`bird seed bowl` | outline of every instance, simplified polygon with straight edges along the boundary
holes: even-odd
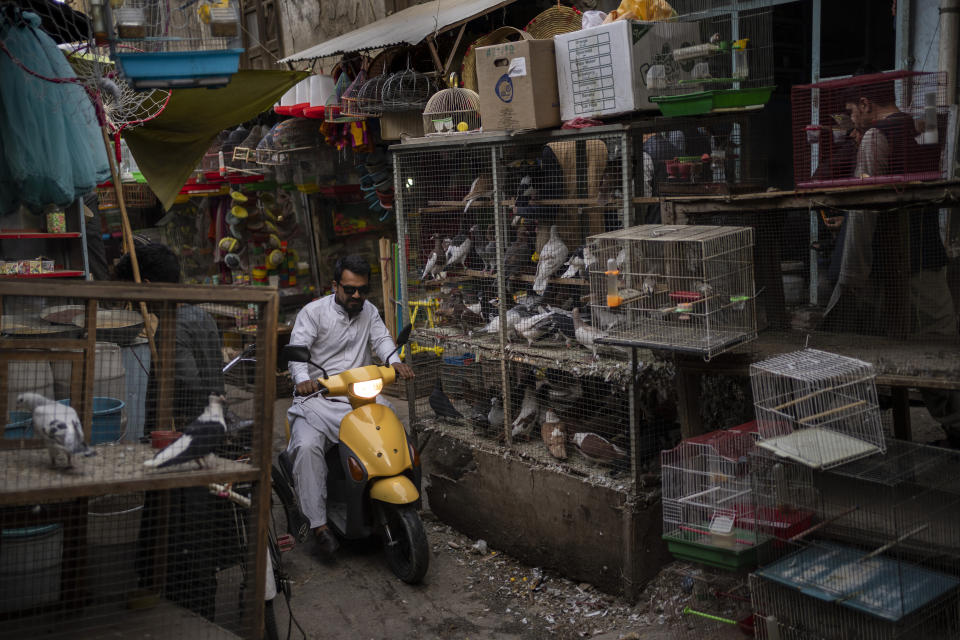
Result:
[[[143,318],[139,312],[122,310],[102,310],[97,312],[96,321],[97,340],[101,342],[109,342],[124,346],[132,344],[143,329]],[[81,313],[73,317],[73,324],[81,328],[85,327],[85,314]]]

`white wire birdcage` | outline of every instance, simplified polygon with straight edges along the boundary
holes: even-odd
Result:
[[[756,562],[758,549],[769,537],[754,525],[749,456],[755,443],[755,425],[749,424],[739,428],[717,431],[685,440],[672,449],[662,451],[660,456],[663,494],[663,536],[673,554],[678,558],[733,568]]]
[[[756,327],[752,229],[745,227],[642,225],[618,231],[592,236],[589,241],[597,261],[590,271],[590,282],[594,308],[617,315],[619,321],[609,337],[645,346],[698,354],[708,358],[756,337]]]
[[[448,88],[435,93],[426,104],[423,111],[423,117],[424,131],[429,135],[434,133],[439,134],[462,132],[477,130],[481,127],[480,112],[480,99],[477,93],[468,89],[458,88]]]
[[[382,88],[381,95],[384,111],[400,111],[419,110],[423,109],[432,95],[436,92],[438,88],[434,80],[428,75],[410,68],[409,59],[407,69],[392,74],[385,80]]]
[[[783,354],[751,365],[750,374],[761,441],[759,445],[780,456],[801,462],[815,468],[827,468],[886,450],[876,391],[874,366],[868,363],[844,356],[812,349]]]

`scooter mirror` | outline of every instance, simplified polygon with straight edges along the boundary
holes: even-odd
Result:
[[[399,348],[403,346],[408,342],[412,329],[412,325],[408,324],[409,325],[404,326],[397,337],[396,344]]]
[[[308,362],[310,358],[310,351],[309,347],[302,345],[297,345],[287,344],[281,350],[279,356],[279,365],[283,368],[287,368],[289,362]]]

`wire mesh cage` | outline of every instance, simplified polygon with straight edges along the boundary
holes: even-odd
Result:
[[[887,73],[871,74],[793,87],[791,93],[793,117],[794,176],[797,188],[810,188],[939,179],[946,176],[943,158],[949,115],[945,73],[896,71]]]
[[[662,473],[664,538],[673,554],[678,558],[730,569],[753,566],[758,561],[758,549],[770,538],[752,519],[753,507],[749,456],[754,447],[757,425],[750,423],[730,430],[722,430],[686,439],[673,449],[661,452],[660,460]]]
[[[695,0],[672,3],[679,17],[663,24],[663,34],[672,44],[672,50],[656,57],[646,72],[646,85],[665,115],[675,115],[703,113],[719,108],[763,105],[769,98],[774,85],[773,63],[774,59],[772,10],[769,4],[760,3],[748,11],[736,10],[708,0]]]
[[[380,117],[383,113],[383,88],[388,78],[386,75],[378,75],[367,80],[358,90],[356,96],[356,110],[358,114],[370,117]]]
[[[618,231],[592,236],[589,241],[596,262],[589,274],[593,309],[617,318],[616,326],[610,333],[611,338],[639,345],[700,354],[708,358],[756,337],[755,296],[753,274],[753,229],[740,227],[642,225]]]
[[[498,441],[544,463],[575,469],[594,478],[619,478],[634,466],[654,465],[670,423],[662,409],[667,400],[663,382],[669,374],[660,366],[647,366],[636,378],[647,383],[642,394],[632,386],[628,352],[600,343],[614,317],[590,307],[587,271],[593,260],[585,239],[594,231],[622,228],[629,213],[629,139],[621,126],[584,131],[485,138],[465,146],[444,138],[393,146],[398,192],[395,205],[404,249],[405,298],[420,349],[442,349],[434,361],[441,390],[462,417],[440,422],[441,427],[491,444]],[[416,419],[439,423],[434,408],[426,397],[415,403]],[[474,429],[469,417],[494,410],[494,424]],[[644,433],[633,433],[634,411],[648,421]],[[462,391],[458,374],[466,374],[471,392]]]
[[[956,600],[960,585],[956,535],[959,492],[956,473],[960,459],[955,452],[901,441],[891,441],[886,454],[861,459],[826,471],[816,471],[800,463],[767,455],[753,457],[754,494],[758,506],[779,513],[805,514],[806,526],[783,546],[790,553],[758,570],[752,589],[757,614],[774,617],[782,623],[827,638],[907,638],[926,631],[934,638],[955,635],[960,620]]]
[[[422,110],[430,98],[438,89],[434,80],[428,75],[410,68],[408,59],[408,65],[406,69],[392,74],[385,80],[381,93],[383,111],[391,112],[398,111]]]
[[[750,374],[761,439],[759,445],[781,456],[818,468],[827,468],[886,450],[875,384],[875,371],[873,365],[856,359],[813,349],[778,355],[750,366]]]
[[[479,129],[481,125],[480,114],[480,99],[477,93],[468,89],[458,88],[448,88],[433,94],[427,102],[423,111],[423,121],[424,131],[428,134],[434,133],[439,134],[471,131]]]
[[[264,353],[249,367],[250,381],[244,388],[224,382],[222,344],[243,340],[263,344],[276,323],[276,292],[162,286],[3,282],[0,339],[0,414],[5,418],[4,438],[0,442],[0,536],[0,608],[5,620],[0,637],[91,637],[140,635],[144,627],[166,637],[260,637],[267,587],[265,549],[253,543],[268,526],[258,506],[270,498],[269,476],[273,402],[271,353]],[[253,309],[258,315],[259,327],[245,333],[224,319],[219,307]],[[243,494],[242,505],[224,497]],[[146,278],[149,260],[140,256]]]

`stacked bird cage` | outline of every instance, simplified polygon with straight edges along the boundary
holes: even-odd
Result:
[[[756,424],[749,423],[740,427],[718,431],[686,439],[672,450],[664,450],[660,457],[662,471],[664,539],[675,557],[728,569],[751,567],[757,564],[759,551],[768,539],[768,535],[754,524],[749,455],[754,448]]]
[[[646,86],[663,113],[668,116],[701,114],[716,110],[749,107],[766,104],[773,90],[773,58],[772,13],[770,3],[758,3],[746,11],[710,0],[690,0],[671,3],[678,15],[675,19],[657,25],[658,32],[669,45],[656,55],[646,72]]]
[[[948,164],[943,156],[947,135],[950,101],[946,93],[946,73],[897,71],[885,73],[870,74],[792,87],[794,177],[797,188],[811,188],[940,179],[947,176]],[[877,112],[885,114],[877,119]]]
[[[761,439],[760,446],[782,456],[816,468],[828,468],[856,459],[884,451],[886,447],[876,392],[875,371],[871,364],[848,357],[812,349],[784,354],[750,365],[751,383]]]
[[[459,398],[454,366],[444,361],[441,385],[461,415],[479,414],[496,399],[504,415],[481,431],[547,464],[559,461],[592,475],[614,472],[615,477],[630,467],[634,449],[642,462],[654,461],[670,423],[652,386],[643,403],[649,407],[649,427],[644,434],[631,435],[634,411],[641,412],[640,401],[633,405],[629,353],[601,343],[611,316],[593,311],[585,299],[589,292],[587,273],[593,261],[585,240],[591,232],[623,227],[629,211],[629,140],[623,127],[598,130],[485,138],[469,145],[442,138],[393,146],[399,191],[396,200],[399,234],[405,238],[405,298],[421,344],[443,347],[443,359],[469,354],[480,364],[482,397]],[[418,417],[436,418],[430,403],[420,403]]]
[[[593,236],[588,240],[597,262],[590,272],[591,307],[598,313],[610,314],[618,320],[610,333],[610,338],[636,345],[697,354],[709,358],[756,337],[756,328],[752,228],[738,227],[643,225]]]
[[[175,5],[170,2],[149,2],[145,0],[122,0],[118,3],[93,3],[94,15],[102,14],[110,44],[111,55],[132,87],[137,90],[191,87],[214,87],[226,85],[238,68],[239,57],[243,50],[239,45],[240,31],[239,3],[226,0]]]
[[[253,544],[269,527],[258,506],[270,499],[271,437],[263,431],[273,426],[273,359],[269,352],[258,355],[254,371],[256,389],[239,389],[223,382],[221,344],[230,326],[222,333],[216,320],[237,308],[256,312],[257,327],[247,333],[251,341],[266,345],[276,331],[276,291],[152,285],[148,292],[141,286],[0,281],[0,324],[0,413],[5,419],[4,447],[0,447],[0,492],[3,570],[0,574],[0,610],[4,617],[3,637],[71,638],[138,635],[145,628],[162,637],[261,637],[266,593],[266,547]],[[228,429],[226,413],[248,421],[243,429]],[[149,279],[149,265],[140,247],[142,276]]]
[[[788,633],[805,633],[818,638],[879,638],[954,637],[960,627],[960,547],[957,542],[960,456],[956,452],[893,440],[885,454],[857,460],[828,470],[816,471],[801,463],[767,455],[753,458],[754,494],[757,504],[770,510],[811,514],[810,526],[788,539],[787,555],[757,570],[750,580],[755,611],[762,616],[775,619]]]

